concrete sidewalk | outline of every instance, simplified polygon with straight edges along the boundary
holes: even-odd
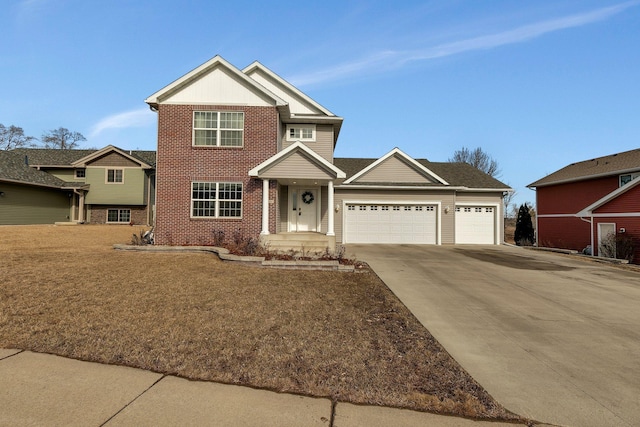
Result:
[[[398,409],[337,403],[334,407],[329,399],[314,398],[209,382],[192,381],[133,368],[92,363],[26,351],[0,349],[0,426],[130,426],[183,426],[187,425],[246,426],[297,426],[374,427],[378,426],[507,427],[515,424],[483,422]]]

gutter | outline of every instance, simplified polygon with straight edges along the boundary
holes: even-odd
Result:
[[[590,224],[590,232],[591,256],[594,256],[594,251],[595,253],[594,246],[594,242],[593,221],[593,216],[587,219],[579,215],[579,219]]]

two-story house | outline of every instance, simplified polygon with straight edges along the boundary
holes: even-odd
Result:
[[[69,210],[66,221],[74,222],[126,224],[152,224],[155,199],[155,151],[126,151],[113,146],[108,146],[98,150],[69,150],[32,148],[26,149],[15,149],[10,151],[24,160],[23,164],[32,169],[46,173],[60,181],[62,188],[74,187],[73,191],[67,193],[69,200]],[[19,217],[6,217],[7,222],[19,223]]]
[[[285,238],[290,244],[310,248],[314,237],[321,236],[319,246],[333,248],[336,243],[474,243],[497,244],[502,242],[502,195],[511,188],[467,164],[433,163],[423,159],[414,159],[396,147],[380,159],[333,158],[343,120],[258,62],[241,70],[217,56],[145,99],[158,116],[156,244],[185,245],[210,244],[220,231],[229,236],[239,233],[246,237],[259,237],[272,246]]]
[[[636,149],[570,164],[530,184],[529,187],[536,190],[537,222],[537,242],[542,246],[581,250],[590,244],[594,255],[601,255],[601,244],[611,235],[627,234],[637,240],[640,236],[640,182],[637,178],[640,174],[640,150]],[[635,250],[635,263],[640,259],[640,245]]]

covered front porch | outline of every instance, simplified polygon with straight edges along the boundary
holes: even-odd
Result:
[[[262,214],[261,241],[266,247],[280,251],[314,252],[335,251],[335,238],[334,221],[336,210],[334,199],[334,186],[336,181],[340,182],[345,178],[345,174],[325,159],[303,144],[298,142],[277,154],[250,171],[248,175],[262,180],[263,185],[262,189],[263,193],[261,210]],[[274,222],[269,219],[270,204],[275,204],[275,230],[268,227]],[[269,198],[269,190],[274,180],[276,184],[276,201]]]

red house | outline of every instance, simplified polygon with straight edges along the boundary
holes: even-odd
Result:
[[[537,240],[539,246],[582,250],[590,244],[594,256],[612,256],[603,249],[602,243],[613,234],[617,236],[624,234],[633,238],[635,244],[634,259],[636,263],[640,260],[640,180],[635,179],[640,175],[640,149],[638,149],[571,164],[527,186],[536,190],[537,222]]]

